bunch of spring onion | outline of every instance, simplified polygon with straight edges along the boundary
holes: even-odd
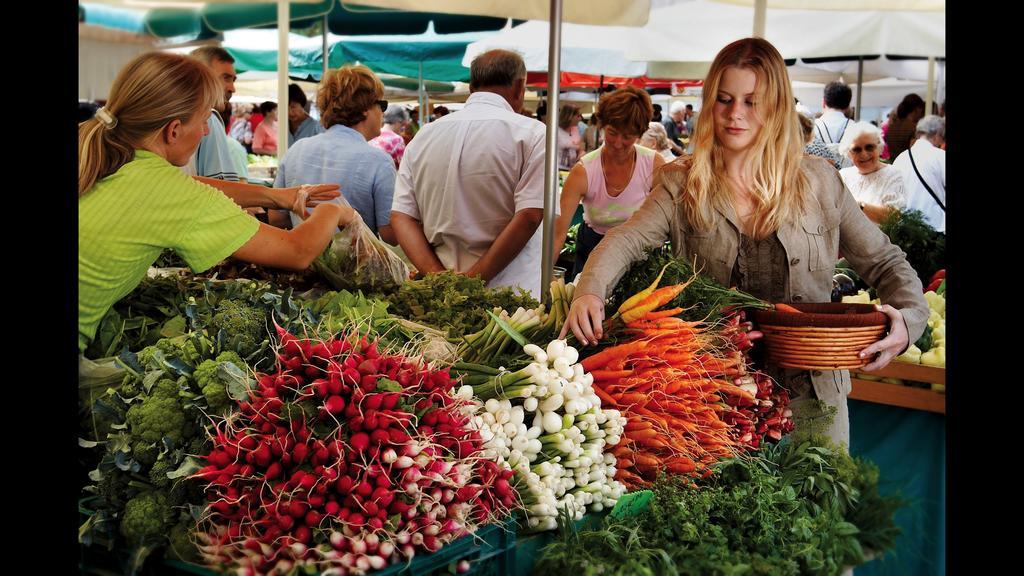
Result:
[[[516,372],[465,363],[456,363],[455,370],[463,376],[465,383],[456,394],[463,399],[475,399],[479,408],[473,420],[484,442],[485,455],[500,457],[516,471],[515,483],[526,511],[529,528],[540,530],[555,529],[558,509],[567,507],[581,519],[587,506],[596,511],[612,506],[626,488],[615,480],[616,459],[604,450],[619,443],[626,421],[617,410],[601,410],[601,399],[594,393],[592,376],[576,363],[578,352],[563,340],[552,340],[545,350],[534,344],[523,345],[523,352],[534,361]]]
[[[487,523],[504,520],[518,504],[510,467],[482,457],[483,440],[462,411],[463,403],[454,396],[449,371],[432,369],[420,360],[378,350],[377,343],[350,337],[326,341],[300,340],[282,330],[277,373],[259,375],[259,384],[235,412],[217,424],[206,466],[195,475],[208,481],[209,504],[199,537],[206,562],[219,568],[232,568],[242,575],[287,574],[303,569],[334,575],[362,574],[408,559],[419,552],[432,552]]]
[[[565,322],[573,298],[575,287],[572,283],[566,284],[562,278],[550,282],[551,304],[547,309],[543,304],[535,309],[527,310],[521,307],[511,314],[503,310],[495,309],[490,322],[481,331],[465,336],[457,354],[466,362],[481,364],[488,364],[497,357],[510,350],[514,350],[516,343],[509,333],[507,327],[523,335],[528,341],[549,341],[558,333]]]

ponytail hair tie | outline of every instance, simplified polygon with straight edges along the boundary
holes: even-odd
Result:
[[[100,107],[95,114],[96,118],[109,130],[115,128],[118,122],[117,118],[112,115],[105,107]]]

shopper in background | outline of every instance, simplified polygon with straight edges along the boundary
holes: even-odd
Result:
[[[800,123],[805,143],[805,153],[826,159],[830,163],[838,170],[842,167],[842,159],[837,147],[830,147],[815,138],[814,134],[815,128],[815,121],[806,115],[798,113],[798,119]]]
[[[289,125],[288,144],[289,148],[300,139],[316,135],[323,132],[322,126],[308,114],[308,100],[305,94],[297,84],[291,83],[288,88],[288,119]]]
[[[264,119],[260,106],[254,104],[250,118],[251,131],[255,134],[256,129],[257,129]]]
[[[678,156],[684,153],[684,148],[682,144],[681,138],[688,135],[685,121],[686,109],[686,105],[680,101],[675,101],[670,105],[669,112],[669,118],[663,121],[663,125],[667,133],[671,149],[674,154]]]
[[[326,129],[324,133],[300,140],[287,152],[278,169],[276,186],[291,186],[316,182],[339,183],[343,197],[358,213],[367,227],[390,245],[398,243],[390,225],[392,200],[395,183],[395,168],[393,159],[386,153],[367,143],[381,133],[383,115],[389,104],[383,100],[384,87],[379,78],[365,65],[351,65],[328,71],[317,92],[317,106],[322,112],[321,122]],[[293,225],[299,224],[298,217],[292,215]]]
[[[296,270],[305,269],[325,249],[338,225],[345,226],[354,216],[353,210],[336,206],[321,208],[296,230],[286,232],[260,223],[239,208],[250,204],[236,197],[234,202],[220,192],[189,177],[177,168],[186,165],[209,128],[209,118],[223,101],[223,87],[211,70],[192,58],[156,50],[136,57],[121,70],[113,84],[108,102],[94,118],[79,124],[78,221],[78,338],[80,352],[88,346],[100,322],[112,305],[136,287],[163,249],[173,249],[198,273],[229,256],[267,266]],[[263,187],[263,197],[249,199],[263,206],[277,205],[274,189]],[[308,192],[301,190],[292,195],[293,208],[300,209]],[[325,196],[337,196],[336,188]]]
[[[596,111],[589,117],[588,125],[583,134],[584,153],[588,153],[600,147],[603,143],[603,132],[598,125]]]
[[[830,302],[834,267],[840,248],[859,276],[876,289],[885,305],[878,307],[890,320],[889,334],[860,352],[869,362],[862,370],[870,372],[884,367],[922,334],[929,314],[920,281],[900,250],[860,210],[832,165],[805,155],[790,82],[782,55],[763,38],[747,38],[730,43],[716,55],[704,84],[702,113],[706,117],[696,125],[694,156],[668,164],[658,172],[652,194],[627,222],[610,230],[586,263],[562,336],[571,329],[580,343],[596,343],[602,336],[605,302],[618,278],[648,251],[671,239],[674,256],[696,262],[696,267],[723,285],[736,287],[770,302]],[[849,422],[845,399],[852,386],[848,371],[814,371],[781,369],[769,363],[767,370],[797,398],[815,398],[838,409],[828,435],[838,444],[849,444]]]
[[[894,211],[903,211],[906,207],[906,196],[903,179],[899,170],[881,162],[880,155],[882,144],[881,130],[868,122],[855,122],[848,127],[843,139],[840,143],[840,151],[851,159],[853,166],[841,169],[840,174],[845,184],[869,219],[876,223],[880,223]]]
[[[471,276],[479,276],[490,286],[520,286],[540,299],[542,223],[544,204],[545,126],[521,114],[526,89],[526,66],[521,56],[509,50],[492,50],[476,56],[470,66],[470,95],[462,110],[423,127],[408,146],[399,171],[392,208],[392,223],[402,249],[421,274],[452,270]]]
[[[666,162],[672,162],[677,158],[671,151],[666,131],[661,123],[652,120],[649,124],[648,129],[639,140],[640,145],[656,151]]]
[[[577,105],[565,103],[560,107],[557,135],[557,160],[559,170],[570,170],[582,154],[583,147],[581,138],[577,128],[577,122],[583,118]]]
[[[223,97],[216,110],[217,114],[211,114],[208,121],[208,133],[202,137],[195,156],[186,164],[184,169],[187,174],[227,181],[238,182],[239,178],[228,144],[227,132],[220,113],[229,103],[235,90],[234,83],[237,77],[234,65],[234,59],[225,49],[214,46],[203,46],[192,51],[189,55],[208,66],[221,83]]]
[[[409,113],[404,106],[396,104],[390,104],[383,116],[383,124],[380,135],[370,140],[369,144],[383,151],[393,158],[396,171],[399,167],[406,147],[405,139],[402,135],[411,119]]]
[[[278,134],[278,105],[270,101],[266,101],[260,104],[260,109],[264,119],[257,128],[254,134],[253,141],[253,151],[255,154],[277,156]]]
[[[838,150],[838,145],[841,141],[851,121],[847,115],[852,97],[852,89],[841,81],[833,81],[825,85],[823,103],[824,110],[815,123],[815,140],[827,145],[833,145],[834,149]],[[844,167],[850,165],[845,163]]]
[[[652,122],[656,122],[660,124],[663,120],[662,107],[660,104],[653,103],[652,105],[654,112],[652,118]]]
[[[574,166],[565,182],[560,199],[560,214],[555,223],[553,262],[557,258],[564,244],[567,232],[578,205],[582,202],[584,209],[584,220],[577,235],[575,259],[571,279],[581,272],[591,252],[608,231],[626,221],[640,206],[651,191],[654,170],[664,164],[665,160],[653,150],[639,145],[638,140],[648,130],[653,112],[650,97],[644,90],[627,85],[601,97],[595,114],[605,134],[605,142],[599,149],[587,154]]]
[[[935,115],[929,115],[921,119],[917,124],[915,134],[916,140],[912,146],[899,155],[893,163],[893,168],[900,171],[906,188],[906,210],[920,210],[929,224],[939,232],[945,232],[945,212],[946,194],[945,190],[946,170],[946,152],[942,148],[945,143],[945,119]]]
[[[884,138],[886,142],[890,158],[895,159],[911,145],[911,141],[914,137],[918,121],[925,116],[925,104],[922,98],[916,94],[912,93],[905,96],[896,109],[896,116],[890,123]]]
[[[242,145],[247,152],[251,151],[253,135],[250,122],[251,114],[251,106],[247,104],[235,104],[235,115],[229,128],[229,138],[233,139]]]

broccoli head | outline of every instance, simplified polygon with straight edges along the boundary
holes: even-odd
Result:
[[[168,487],[173,481],[167,477],[168,473],[172,472],[176,469],[170,458],[159,458],[153,463],[149,473],[149,479],[151,484],[156,487],[162,489]]]
[[[206,360],[196,368],[193,377],[200,388],[211,412],[222,414],[232,409],[235,405],[227,392],[226,383],[218,375],[218,369],[222,363],[230,362],[240,369],[245,371],[246,365],[234,351],[227,351],[220,354],[216,360]]]
[[[192,505],[205,506],[207,500],[204,482],[198,479],[192,478],[181,478],[172,481],[171,489],[168,494],[168,502],[171,507],[185,507]]]
[[[265,311],[244,301],[231,299],[225,299],[218,304],[215,313],[210,321],[210,335],[215,336],[222,330],[224,331],[225,343],[231,348],[238,351],[242,356],[248,356],[257,351],[264,340],[269,339]]]
[[[196,545],[192,540],[191,533],[194,522],[188,521],[182,521],[175,525],[171,530],[169,534],[169,546],[167,552],[167,556],[173,559],[194,563],[201,563],[202,560]]]
[[[161,352],[166,359],[177,359],[191,366],[195,366],[203,360],[203,354],[197,348],[190,335],[185,334],[171,338],[160,339],[156,344],[146,347],[137,354],[137,360],[144,367],[162,367],[155,361],[155,355],[157,351]]]
[[[139,494],[126,503],[121,523],[121,533],[131,545],[138,546],[150,541],[163,538],[166,534],[170,524],[174,521],[175,515],[167,500],[167,496],[164,492],[154,491],[148,491]]]
[[[149,395],[142,402],[134,403],[127,411],[127,422],[132,435],[142,444],[154,444],[159,442],[166,436],[176,443],[180,442],[184,436],[187,420],[185,412],[179,398],[177,382],[165,378],[154,385]]]

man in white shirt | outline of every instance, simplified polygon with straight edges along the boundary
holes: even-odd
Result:
[[[847,128],[851,121],[846,114],[849,108],[852,97],[852,89],[847,85],[838,81],[834,81],[827,84],[824,90],[823,106],[825,111],[815,121],[814,140],[822,143],[831,150],[838,151],[838,147]],[[840,168],[852,166],[852,162],[846,155],[836,154],[841,158]]]
[[[540,122],[520,114],[525,96],[526,68],[520,55],[506,50],[491,50],[476,57],[471,64],[470,96],[461,110],[424,126],[407,146],[396,180],[390,221],[401,247],[418,271],[425,273],[452,270],[472,276],[481,276],[491,287],[520,286],[540,298],[541,252],[544,198],[545,128]]]
[[[939,232],[945,232],[945,205],[946,201],[945,186],[945,150],[941,149],[944,144],[944,119],[935,115],[924,116],[917,124],[915,136],[917,140],[911,147],[900,154],[892,164],[901,171],[905,187],[907,210],[918,210],[922,212],[927,222]]]

